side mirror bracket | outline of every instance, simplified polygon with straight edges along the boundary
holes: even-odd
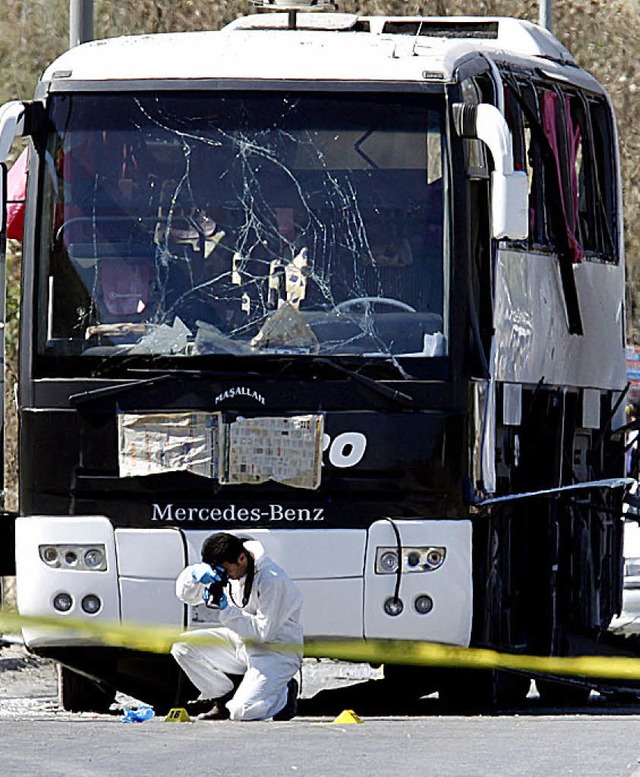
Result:
[[[494,167],[491,177],[491,226],[492,236],[496,239],[524,240],[528,237],[529,225],[529,184],[526,172],[514,170],[513,150],[511,134],[504,116],[495,106],[489,104],[469,105],[456,102],[453,106],[454,125],[459,136],[463,138],[479,139],[486,145],[492,156]]]
[[[0,162],[6,162],[12,147],[14,139],[19,136],[23,135],[24,129],[26,108],[25,103],[18,101],[11,101],[0,107]]]

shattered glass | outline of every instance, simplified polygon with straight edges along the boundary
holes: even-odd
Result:
[[[44,161],[42,210],[40,214],[42,259],[38,288],[38,353],[59,356],[154,356],[259,355],[438,356],[446,353],[445,278],[446,161],[443,134],[444,105],[441,95],[390,93],[226,92],[54,94]]]

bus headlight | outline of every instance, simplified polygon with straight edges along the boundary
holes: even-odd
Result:
[[[70,594],[65,592],[61,592],[56,595],[53,600],[53,608],[59,612],[68,612],[72,608],[73,604],[73,599]]]
[[[380,568],[380,572],[385,573],[396,573],[398,566],[398,555],[396,551],[386,551],[380,555],[378,565]],[[378,569],[376,569],[377,573]]]
[[[101,609],[102,605],[101,599],[97,596],[93,594],[89,594],[84,596],[81,602],[81,606],[83,611],[88,614],[93,615],[97,613]]]
[[[430,613],[433,608],[433,600],[430,596],[426,594],[422,594],[417,597],[414,601],[414,607],[417,613],[422,614],[426,614]]]
[[[398,598],[390,597],[385,600],[383,607],[388,616],[396,617],[400,615],[404,609],[404,605],[402,601]]]
[[[59,553],[57,548],[53,546],[45,546],[47,547],[40,546],[40,553],[41,557],[49,566],[59,566]]]
[[[437,547],[439,548],[430,548],[425,555],[425,562],[429,569],[433,570],[441,566],[444,561],[446,549]]]
[[[39,554],[41,559],[47,566],[58,569],[92,571],[107,571],[106,550],[104,544],[87,545],[70,545],[52,544],[39,546]]]
[[[94,547],[84,553],[84,560],[85,566],[90,569],[95,570],[104,569],[106,565],[104,546]]]
[[[428,572],[433,571],[441,567],[445,561],[447,548],[439,546],[423,546],[421,547],[402,547],[402,573]],[[391,547],[377,547],[376,552],[375,574],[396,574],[398,569],[398,549]]]

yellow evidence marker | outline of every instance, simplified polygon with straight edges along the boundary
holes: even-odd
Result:
[[[337,716],[333,722],[333,724],[359,724],[365,721],[352,710],[345,710]]]
[[[165,719],[165,722],[191,722],[191,719],[185,708],[171,708]]]

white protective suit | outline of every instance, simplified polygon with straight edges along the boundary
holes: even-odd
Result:
[[[287,698],[287,683],[301,667],[303,634],[300,618],[302,603],[301,593],[285,572],[266,555],[261,544],[256,541],[247,541],[244,548],[254,556],[255,570],[250,598],[245,607],[241,606],[246,578],[231,582],[231,596],[228,607],[218,612],[220,625],[198,631],[204,634],[210,633],[222,641],[208,644],[177,643],[172,646],[172,655],[205,699],[217,699],[232,691],[233,685],[227,674],[245,676],[227,706],[232,720],[264,720],[272,717],[284,708]],[[176,593],[179,599],[189,605],[203,604],[203,594],[207,586],[192,579],[192,566],[187,566],[176,580]],[[258,643],[282,643],[300,648],[280,653],[262,647],[258,644],[245,644],[245,640]]]

